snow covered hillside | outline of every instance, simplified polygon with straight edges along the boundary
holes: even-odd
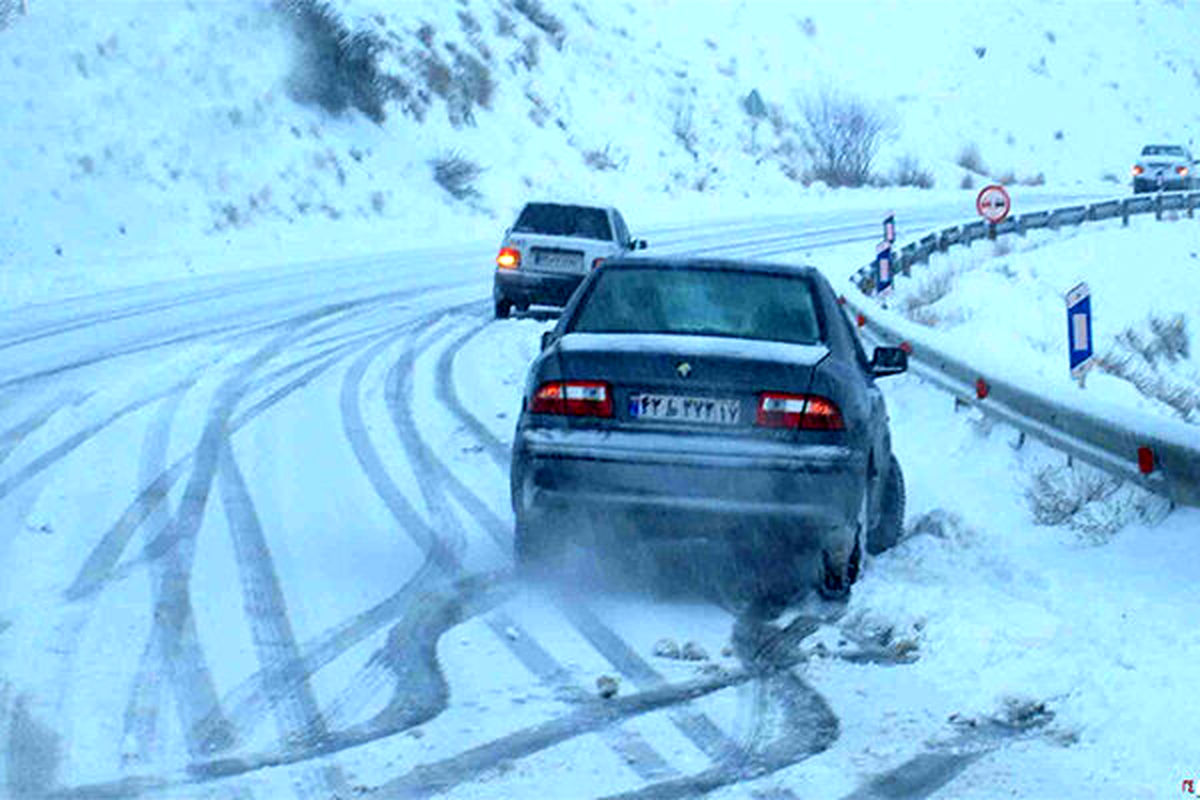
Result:
[[[516,207],[531,195],[615,201],[636,224],[891,202],[924,190],[830,190],[815,182],[803,145],[802,104],[829,90],[857,100],[886,123],[874,169],[876,182],[895,181],[902,158],[913,177],[934,181],[926,196],[968,202],[986,176],[1063,191],[1123,193],[1129,159],[1146,140],[1192,141],[1200,112],[1194,101],[1200,70],[1195,48],[1200,6],[1175,2],[1095,3],[891,3],[555,2],[551,0],[343,0],[329,4],[336,22],[360,36],[357,53],[374,53],[386,99],[367,115],[354,109],[353,94],[332,98],[348,108],[334,115],[320,105],[324,58],[320,25],[296,24],[295,4],[166,0],[88,3],[87,14],[67,0],[32,0],[27,17],[10,11],[0,32],[0,93],[5,111],[0,142],[0,179],[6,202],[0,221],[0,308],[132,283],[358,252],[382,252],[450,241],[493,241]],[[437,159],[463,168],[458,179],[434,180]],[[752,90],[764,101],[760,110],[745,101]]]

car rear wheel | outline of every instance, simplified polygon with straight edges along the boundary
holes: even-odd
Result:
[[[496,319],[504,319],[509,317],[512,310],[513,305],[510,301],[503,299],[495,300],[494,309],[494,315]]]
[[[891,455],[888,473],[885,481],[879,517],[869,530],[866,543],[867,552],[874,556],[894,546],[899,540],[902,533],[906,502],[904,479],[901,468],[896,457]]]
[[[843,600],[848,597],[852,586],[860,574],[862,562],[862,541],[869,528],[869,501],[870,487],[864,489],[859,511],[853,545],[848,556],[835,555],[828,550],[822,550],[817,586],[818,593],[826,600]]]

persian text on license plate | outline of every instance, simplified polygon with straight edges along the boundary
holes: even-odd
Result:
[[[629,413],[633,419],[682,421],[715,424],[733,425],[739,422],[741,401],[735,400],[641,393],[631,395],[629,401]]]
[[[550,269],[563,269],[568,270],[582,268],[583,259],[581,255],[569,253],[543,252],[536,252],[536,262],[538,266]]]

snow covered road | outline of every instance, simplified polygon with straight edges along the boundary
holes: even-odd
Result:
[[[1105,758],[1124,767],[1078,789],[1147,797],[1187,776],[1185,753],[1143,743],[1190,683],[1182,663],[1200,654],[1186,572],[1200,515],[1177,510],[1156,526],[1126,532],[1103,548],[1082,549],[1069,531],[1033,527],[1021,492],[1028,474],[1057,457],[1031,444],[1014,451],[1004,430],[954,412],[951,400],[908,376],[886,383],[898,452],[908,476],[911,540],[871,563],[848,607],[810,606],[772,623],[736,617],[701,591],[662,598],[514,584],[506,456],[525,371],[547,320],[490,320],[491,251],[431,250],[382,258],[155,286],[20,311],[0,322],[0,792],[16,797],[273,797],[544,796],[985,797],[987,788],[963,779],[936,795],[963,772],[1021,776],[1019,797],[1070,796],[1074,781],[1057,771]],[[836,286],[865,259],[879,233],[880,212],[831,212],[798,220],[782,217],[648,231],[655,252],[788,258],[826,264]],[[910,236],[964,216],[948,208],[898,209]],[[1116,733],[1103,723],[1154,688],[1144,720]],[[654,644],[664,637],[697,644],[697,661],[656,657]],[[598,698],[596,679],[618,679],[616,698]],[[1139,623],[1120,635],[1105,629],[1128,613]],[[1180,719],[1175,736],[1200,735],[1200,723]],[[1103,677],[1110,668],[1123,679],[1119,691]]]

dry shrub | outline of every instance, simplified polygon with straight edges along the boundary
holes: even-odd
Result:
[[[1077,532],[1081,539],[1092,544],[1102,544],[1133,520],[1155,525],[1169,510],[1170,502],[1137,487],[1120,481],[1087,465],[1077,464],[1073,466],[1044,466],[1035,472],[1024,491],[1036,524],[1048,526],[1066,526]]]
[[[883,113],[855,97],[830,89],[825,89],[805,100],[801,107],[804,124],[805,147],[811,161],[813,176],[832,187],[860,187],[870,178],[872,162],[880,144],[890,125]]]
[[[565,27],[559,19],[544,8],[539,0],[514,0],[513,5],[514,10],[526,17],[533,25],[547,34],[555,48],[561,50],[565,39]]]
[[[918,188],[927,189],[933,188],[935,181],[931,172],[921,167],[916,157],[911,155],[907,155],[899,158],[892,178],[895,184],[901,186],[913,186]]]
[[[956,160],[957,165],[971,172],[981,175],[986,175],[987,171],[976,143],[969,143],[961,149]]]
[[[453,152],[434,158],[429,162],[433,170],[434,180],[454,198],[460,200],[476,198],[481,195],[473,184],[484,171],[481,166],[458,153]]]

